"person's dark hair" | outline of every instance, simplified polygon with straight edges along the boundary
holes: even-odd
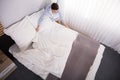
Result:
[[[51,5],[51,9],[54,10],[58,10],[59,8],[58,4],[56,3],[52,3]]]

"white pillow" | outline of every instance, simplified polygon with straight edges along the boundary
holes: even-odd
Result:
[[[35,29],[31,23],[29,22],[28,17],[26,17],[21,21],[8,28],[4,30],[5,34],[9,35],[16,43],[19,47],[21,51],[22,51],[26,50],[31,43],[33,38],[35,37],[36,33]]]

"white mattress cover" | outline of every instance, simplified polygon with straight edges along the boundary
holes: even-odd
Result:
[[[31,70],[38,75],[41,76],[39,73],[40,72],[38,66],[37,66],[34,65],[34,67],[32,63],[35,63],[33,62],[29,62],[29,60],[26,60],[22,58],[22,55],[18,55],[17,52],[18,54],[20,50],[19,49],[16,44],[15,44],[11,46],[9,50],[10,54],[11,52],[15,58],[29,69]],[[98,54],[97,54],[93,64],[90,69],[86,78],[86,80],[94,80],[95,76],[101,62],[101,58],[102,59],[105,48],[103,45],[100,45],[99,49],[98,50]],[[33,56],[29,57],[26,59],[31,59]],[[61,75],[63,71],[60,73]],[[55,75],[57,74],[52,73]],[[61,69],[63,70],[65,69]],[[62,64],[62,61],[61,62]],[[48,73],[47,74],[48,76]]]

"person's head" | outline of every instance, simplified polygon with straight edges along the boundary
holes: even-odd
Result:
[[[57,3],[52,3],[51,6],[52,13],[56,13],[58,11],[59,7]]]

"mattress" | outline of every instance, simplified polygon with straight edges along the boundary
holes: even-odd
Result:
[[[42,76],[40,72],[39,74],[40,70],[38,73],[39,68],[38,67],[40,66],[36,66],[32,64],[37,62],[34,62],[34,59],[31,63],[30,60],[31,59],[36,55],[32,56],[26,56],[23,54],[24,55],[20,54],[19,55],[19,51],[20,51],[17,45],[15,44],[11,46],[9,50],[10,54],[11,52],[12,54],[16,59],[30,70],[34,72],[36,74],[40,76],[40,78]],[[97,54],[93,64],[90,69],[90,70],[87,75],[86,80],[94,80],[95,76],[101,62],[101,58],[102,59],[105,48],[103,45],[100,45],[99,49],[98,50],[98,54]],[[60,77],[60,76],[53,72],[54,73],[50,72],[53,74],[59,77]],[[61,75],[64,69],[59,69],[61,70],[61,74],[60,72]],[[50,74],[47,72],[46,72],[46,75]],[[44,78],[48,76],[44,76],[41,78]],[[32,47],[33,46],[30,46],[30,50]],[[63,68],[64,68],[64,67],[60,67]],[[66,56],[68,56],[67,54]],[[62,60],[64,60],[63,58]],[[60,62],[62,63],[62,61]],[[63,61],[65,62],[67,61]],[[61,65],[63,66],[65,65],[63,65]],[[64,64],[66,63],[63,63]]]

